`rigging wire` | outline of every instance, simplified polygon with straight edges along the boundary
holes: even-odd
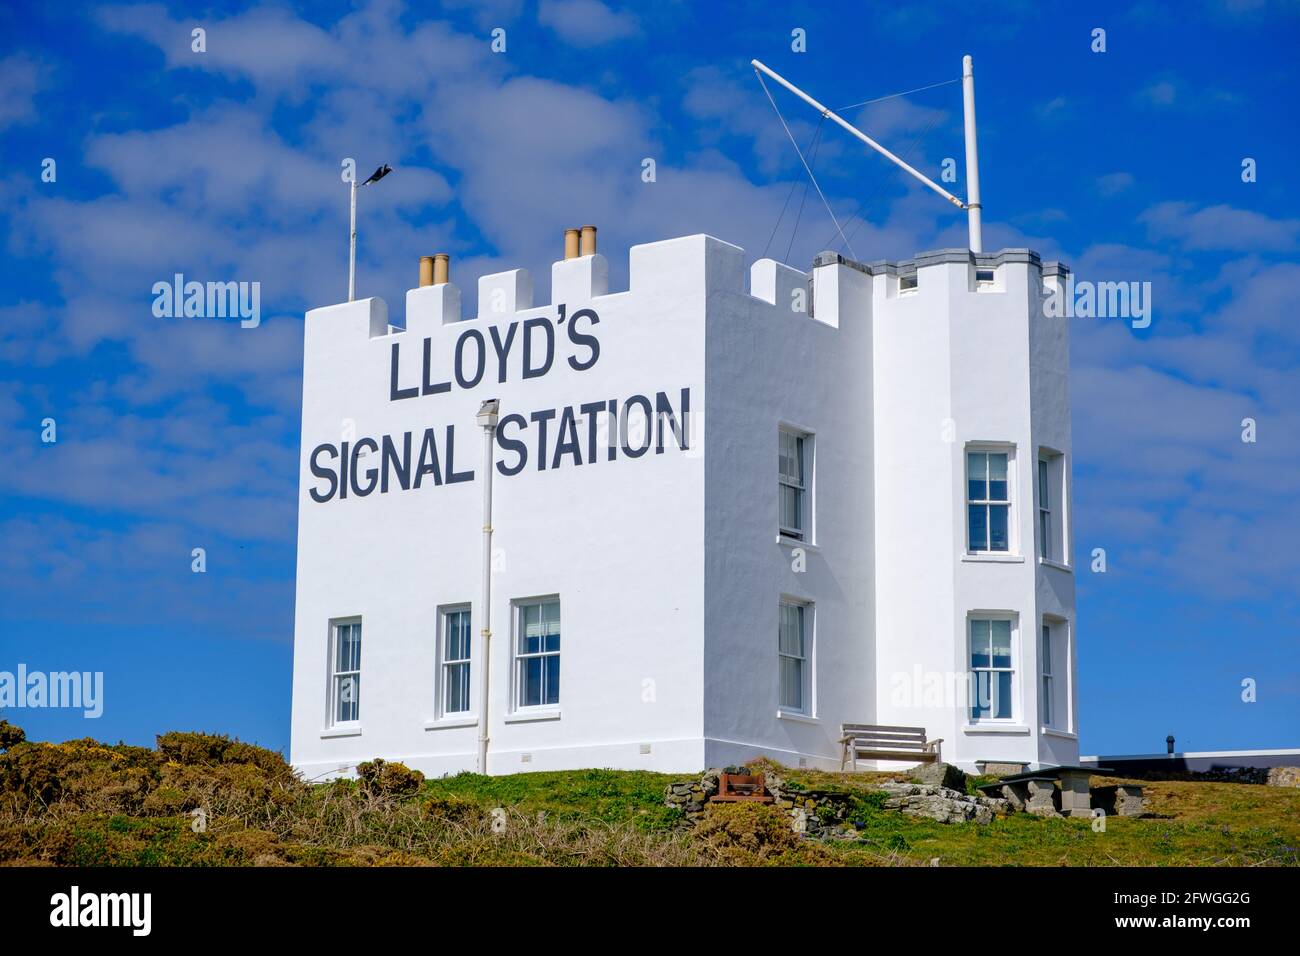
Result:
[[[815,178],[809,165],[800,149],[765,83],[761,74],[755,70],[765,93],[778,117],[790,141],[796,150],[807,173],[837,229],[846,246],[856,260],[856,255],[847,239],[830,205]]]
[[[801,181],[795,180],[791,184],[784,204],[760,258],[765,258],[773,240],[774,240],[794,192],[799,185]],[[823,116],[809,144],[809,148],[813,148],[817,143],[822,131],[825,117]],[[804,185],[804,194],[806,197],[806,181]]]
[[[807,197],[807,183],[804,182],[801,200],[783,262],[788,264],[791,252],[801,220],[805,202]],[[810,166],[815,165],[816,156],[820,146],[820,134],[823,127],[819,122],[818,133],[813,142]]]
[[[960,82],[961,78],[953,78],[955,79],[946,80],[911,90],[880,97],[836,108],[835,112],[840,112],[846,110],[887,100],[955,83]]]

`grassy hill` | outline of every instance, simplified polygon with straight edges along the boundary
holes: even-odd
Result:
[[[663,806],[664,788],[681,776],[632,771],[586,770],[487,777],[471,774],[426,781],[397,764],[370,764],[362,780],[308,785],[276,753],[215,735],[163,734],[154,749],[76,740],[60,744],[31,743],[0,735],[0,864],[166,866],[215,865],[868,865],[1029,865],[1033,866],[1300,865],[1300,790],[1228,783],[1144,782],[1152,817],[1108,819],[1105,833],[1094,832],[1089,820],[1043,819],[1017,813],[986,825],[938,823],[880,809],[872,785],[892,775],[782,771],[789,780],[820,789],[841,789],[854,795],[856,839],[821,842],[799,837],[776,808],[744,805],[711,808],[700,825],[685,829],[679,812]]]

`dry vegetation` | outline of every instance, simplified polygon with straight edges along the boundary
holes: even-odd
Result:
[[[358,767],[358,780],[312,785],[300,780],[279,754],[218,735],[168,732],[153,749],[80,740],[56,744],[24,742],[18,730],[0,720],[0,864],[27,865],[225,866],[482,865],[650,866],[833,865],[1017,864],[1040,865],[1297,864],[1300,841],[1300,791],[1239,784],[1146,783],[1155,819],[1112,819],[1105,834],[1094,833],[1086,820],[1043,820],[1017,815],[985,825],[942,825],[881,810],[871,785],[889,775],[780,771],[798,786],[854,792],[858,840],[821,843],[794,835],[787,817],[770,806],[717,805],[694,830],[683,829],[679,814],[663,806],[663,788],[675,777],[647,772],[590,770],[487,777],[469,774],[428,781],[400,764],[373,761]]]

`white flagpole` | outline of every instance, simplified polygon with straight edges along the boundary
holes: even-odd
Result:
[[[356,211],[357,183],[353,177],[350,190],[350,242],[349,265],[348,302],[354,301],[355,285],[355,262],[357,237],[356,222]]]
[[[968,225],[970,249],[973,253],[982,253],[982,225],[976,129],[975,101],[972,56],[966,55],[963,59],[963,93],[965,152],[968,196],[966,206],[968,213]]]

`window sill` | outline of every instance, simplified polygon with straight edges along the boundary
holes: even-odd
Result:
[[[776,715],[779,719],[796,721],[796,722],[812,724],[820,724],[821,720],[814,716],[799,712],[778,709]]]
[[[982,734],[1029,735],[1031,730],[1027,725],[1012,723],[981,722],[983,723],[966,724],[962,728],[962,732],[969,735]]]
[[[1039,560],[1040,565],[1056,569],[1066,573],[1073,573],[1072,567],[1052,559],[1040,557]]]
[[[999,552],[984,552],[974,553],[968,552],[963,554],[961,560],[970,563],[1024,563],[1025,559],[1023,555]]]
[[[819,552],[820,548],[816,545],[808,541],[794,538],[779,533],[775,538],[776,544],[791,547],[798,547],[810,552]]]
[[[361,736],[362,730],[360,726],[342,726],[323,729],[320,735],[321,739],[349,737],[354,736]]]
[[[1052,737],[1074,741],[1078,740],[1077,734],[1043,726],[1040,733],[1044,736]]]
[[[507,715],[502,719],[506,723],[518,723],[557,720],[561,719],[561,710],[557,708],[550,709],[520,710]]]
[[[456,715],[455,717],[447,717],[425,721],[424,730],[432,730],[469,727],[477,725],[479,719],[475,716]]]

